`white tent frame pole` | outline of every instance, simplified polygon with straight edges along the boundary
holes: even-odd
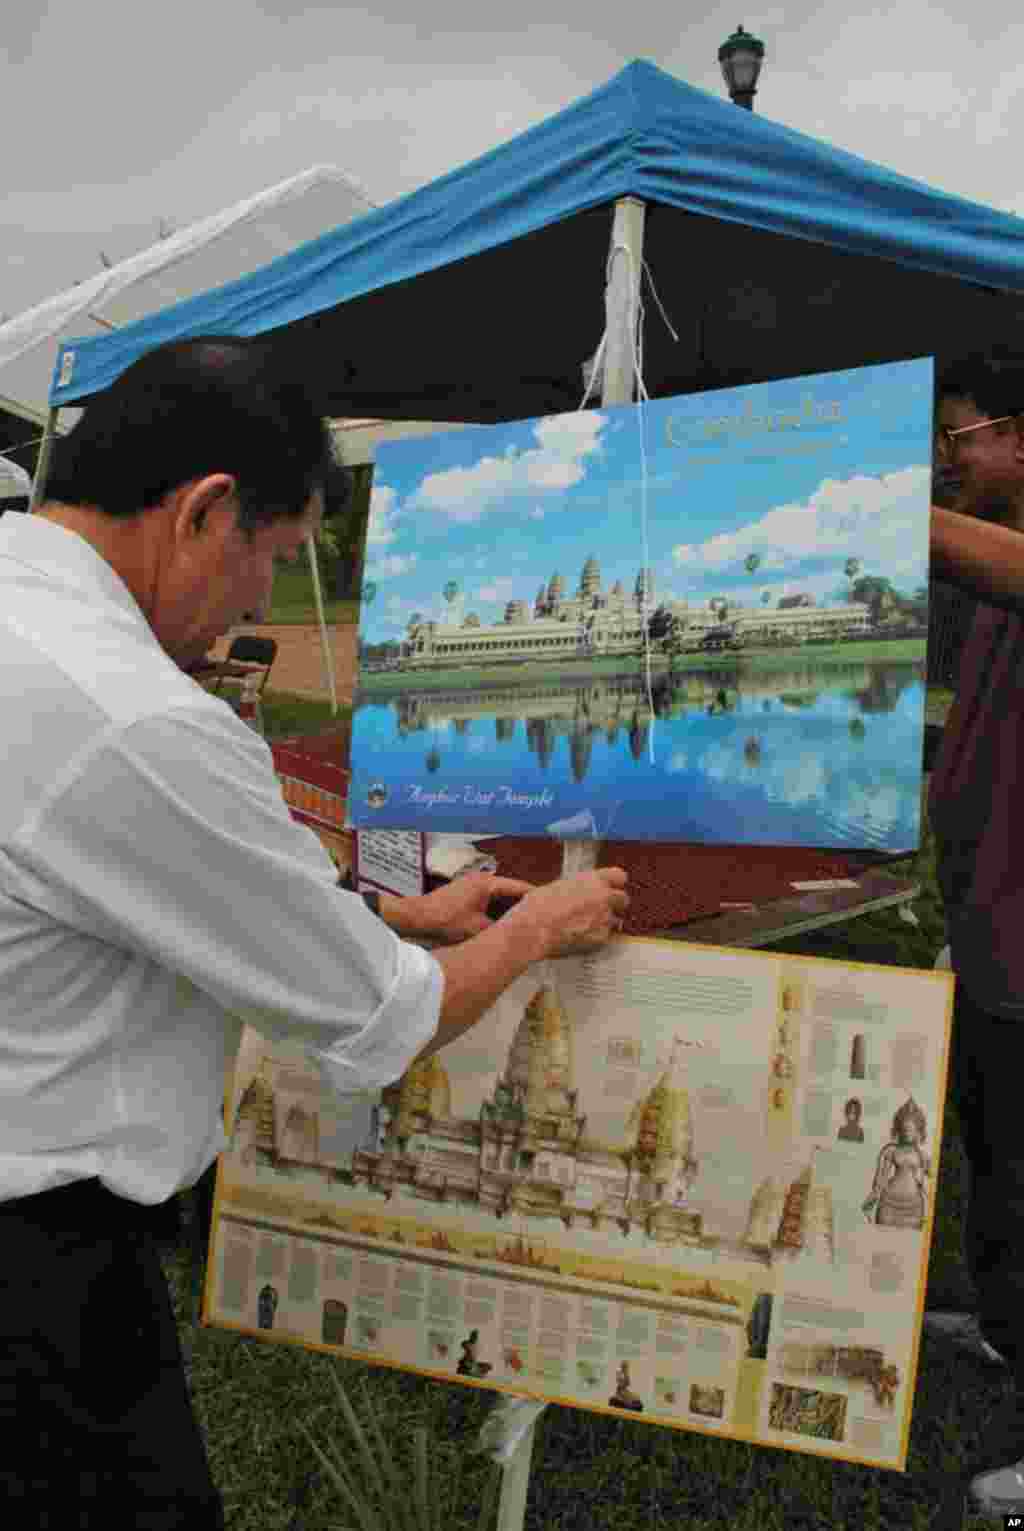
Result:
[[[644,237],[645,203],[637,197],[625,197],[615,203],[609,255],[609,270],[606,292],[607,341],[604,362],[601,403],[604,407],[632,402],[636,394],[635,360],[637,353],[639,306]]]
[[[605,407],[633,402],[636,392],[636,359],[638,355],[638,328],[645,213],[645,202],[630,195],[615,202],[609,249],[605,297],[606,321],[600,404]],[[596,839],[562,842],[562,877],[596,867],[601,842]]]
[[[324,665],[328,688],[331,697],[332,715],[336,716],[338,712],[338,703],[332,650],[327,627],[314,537],[312,533],[308,532],[305,539],[311,570]]]
[[[643,200],[626,196],[615,203],[606,282],[606,334],[601,397],[602,407],[633,402],[636,392],[636,366],[645,209]],[[497,1531],[523,1531],[537,1421],[547,1405],[528,1404],[524,1398],[519,1405],[534,1415],[509,1456],[504,1454]],[[562,877],[596,866],[601,844],[600,840],[562,841]],[[516,1428],[517,1412],[507,1398],[498,1402],[489,1420],[491,1443],[503,1433],[510,1445],[512,1434],[520,1435]],[[495,1428],[503,1422],[506,1427],[504,1433]]]
[[[34,513],[44,498],[56,429],[59,412],[59,407],[53,407],[49,409],[40,447],[29,506],[29,513]]]

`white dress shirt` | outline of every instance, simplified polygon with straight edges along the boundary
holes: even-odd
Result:
[[[400,940],[353,895],[337,889],[335,865],[313,831],[291,820],[267,746],[222,700],[207,693],[165,655],[126,584],[82,536],[37,515],[7,513],[0,526],[0,1201],[95,1175],[114,1193],[151,1205],[195,1182],[226,1144],[221,1121],[226,1060],[246,1021],[270,1038],[299,1039],[310,1049],[331,1086],[342,1093],[376,1088],[397,1079],[436,1030],[442,995],[442,970],[424,950]]]

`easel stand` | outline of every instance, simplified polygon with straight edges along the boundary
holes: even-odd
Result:
[[[615,203],[606,285],[606,326],[602,352],[595,359],[602,364],[601,389],[602,407],[633,402],[637,371],[639,303],[645,205],[641,200],[629,196]],[[536,1424],[547,1405],[534,1399],[504,1395],[500,1396],[479,1435],[477,1450],[502,1465],[502,1479],[496,1531],[523,1531],[530,1480]],[[572,876],[596,867],[601,842],[597,839],[563,841],[562,877]]]
[[[524,1526],[536,1425],[547,1404],[533,1399],[511,1396],[500,1396],[478,1436],[477,1451],[502,1466],[502,1479],[497,1518],[497,1531],[521,1531]]]

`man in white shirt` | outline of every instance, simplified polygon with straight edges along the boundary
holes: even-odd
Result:
[[[0,527],[0,759],[0,1228],[7,1257],[0,1283],[0,1409],[7,1460],[0,1460],[0,1495],[37,1525],[201,1531],[224,1523],[186,1388],[170,1302],[143,1212],[197,1181],[225,1144],[220,1116],[226,1056],[245,1021],[272,1036],[303,1039],[339,1091],[382,1086],[467,1029],[533,961],[601,945],[623,923],[625,874],[611,869],[542,887],[477,874],[421,899],[382,899],[379,919],[355,895],[338,890],[332,861],[313,833],[290,819],[266,744],[185,673],[243,613],[268,611],[275,563],[292,560],[320,519],[330,443],[306,391],[283,375],[265,344],[210,338],[163,347],[132,365],[59,442],[46,500],[35,515],[5,517]],[[398,935],[457,942],[430,954]],[[494,897],[519,899],[500,920],[487,916]]]

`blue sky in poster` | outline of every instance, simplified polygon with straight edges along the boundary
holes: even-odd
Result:
[[[368,643],[400,638],[412,614],[441,619],[445,583],[458,582],[463,613],[476,612],[484,625],[501,620],[508,600],[532,601],[556,571],[573,595],[586,557],[597,556],[605,589],[619,578],[630,592],[643,561],[654,569],[655,596],[701,604],[720,596],[745,605],[806,591],[820,604],[846,597],[845,560],[858,557],[863,574],[882,574],[907,595],[926,582],[928,522],[921,512],[931,469],[932,362],[922,359],[631,406],[601,409],[383,444],[378,450],[367,549],[366,578],[376,585],[376,596],[363,608],[361,634]],[[743,563],[751,553],[761,560],[752,574]]]

